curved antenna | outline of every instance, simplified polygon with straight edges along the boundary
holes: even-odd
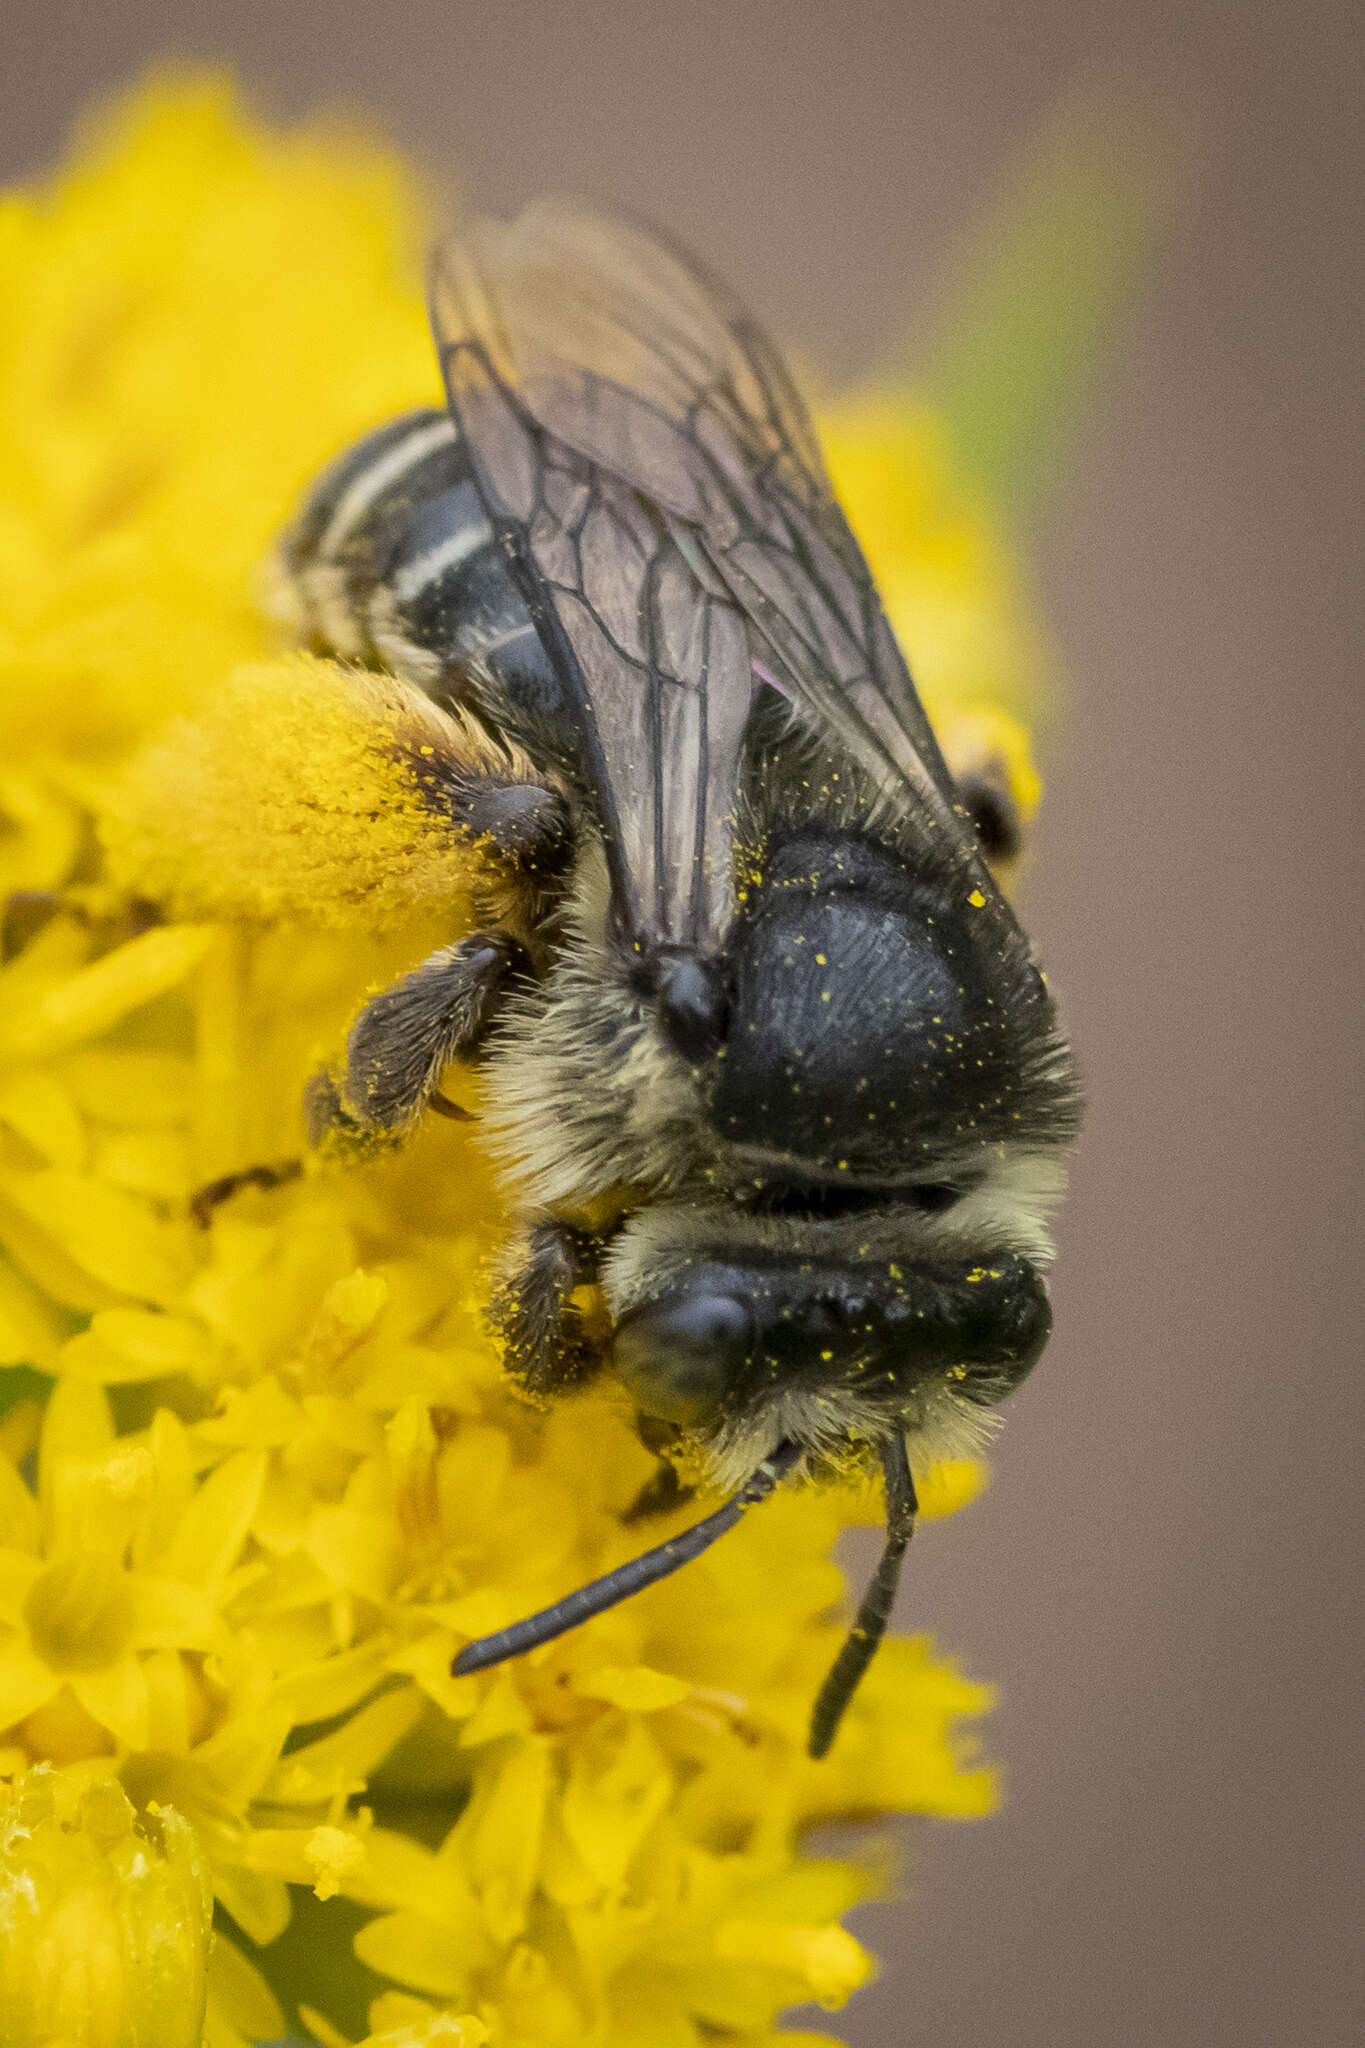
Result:
[[[732,1528],[748,1508],[767,1497],[797,1462],[802,1452],[797,1444],[783,1442],[757,1469],[730,1501],[697,1524],[518,1623],[469,1643],[455,1658],[450,1669],[457,1676],[475,1672],[535,1648],[613,1606],[691,1561]]]
[[[895,1598],[903,1557],[913,1532],[918,1505],[903,1435],[899,1434],[881,1446],[886,1495],[887,1539],[883,1554],[848,1635],[820,1691],[813,1710],[808,1745],[809,1756],[819,1761],[829,1751],[844,1713],[885,1632]]]

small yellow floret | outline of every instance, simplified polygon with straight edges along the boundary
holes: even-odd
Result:
[[[118,1784],[102,1778],[83,1791],[44,1766],[21,1778],[0,1807],[0,2044],[13,2048],[198,2048],[205,2007],[212,1897],[203,1856],[186,1821],[166,1807],[141,1822]]]
[[[325,1900],[338,1894],[344,1883],[360,1870],[366,1859],[365,1843],[361,1837],[336,1827],[326,1825],[316,1828],[304,1848],[305,1861],[315,1873],[314,1891],[319,1899]]]

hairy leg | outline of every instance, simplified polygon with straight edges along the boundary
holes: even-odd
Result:
[[[504,1261],[503,1277],[490,1305],[490,1319],[503,1344],[506,1369],[528,1393],[544,1394],[589,1374],[601,1362],[584,1327],[582,1314],[572,1299],[575,1289],[595,1276],[596,1247],[585,1234],[557,1221],[545,1221],[528,1226],[513,1242]]]
[[[409,1128],[428,1107],[445,1064],[474,1056],[486,1037],[508,984],[529,967],[523,947],[505,931],[477,932],[432,954],[425,962],[367,1002],[351,1027],[336,1097],[344,1118],[368,1132],[395,1133]],[[327,1115],[309,1133],[316,1144],[333,1119]],[[310,1112],[324,1106],[319,1093],[310,1104]]]

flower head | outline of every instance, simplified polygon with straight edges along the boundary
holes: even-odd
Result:
[[[7,2048],[38,2048],[53,2042],[89,2044],[89,2048],[198,2048],[205,2006],[205,1976],[212,1898],[201,1856],[190,1827],[170,1808],[138,1815],[116,1783],[97,1779],[85,1786],[44,1766],[27,1774],[16,1791],[0,1795],[0,2042]]]
[[[92,1928],[91,1964],[130,1987],[164,1924],[179,1986],[153,2038],[191,2039],[204,1969],[214,2048],[307,2025],[320,2041],[542,2048],[767,2041],[784,2005],[843,2002],[871,1966],[840,1920],[877,1872],[801,1852],[803,1830],[842,1815],[985,1812],[995,1787],[963,1726],[989,1699],[916,1640],[888,1644],[829,1763],[804,1756],[808,1707],[841,1633],[834,1540],[872,1507],[854,1488],[782,1493],[691,1569],[508,1668],[452,1678],[459,1646],[542,1605],[640,1547],[623,1517],[653,1469],[621,1401],[594,1390],[541,1412],[512,1397],[481,1321],[485,1259],[500,1230],[497,1190],[466,1126],[430,1118],[402,1152],[331,1161],[239,1197],[197,1228],[189,1198],[214,1177],[298,1153],[302,1087],[363,997],[443,939],[461,878],[433,873],[420,891],[348,900],[344,879],[384,850],[353,835],[323,873],[301,866],[245,756],[240,793],[270,862],[243,862],[234,923],[205,914],[240,841],[195,798],[193,745],[162,733],[171,711],[231,719],[265,704],[343,832],[367,809],[401,832],[403,812],[348,728],[336,670],[280,653],[251,597],[253,572],[309,471],[362,429],[435,393],[416,273],[423,215],[406,178],[386,154],[320,127],[281,137],[254,127],[222,84],[159,79],[108,118],[50,190],[12,197],[2,217],[11,313],[1,341],[2,888],[61,895],[12,903],[0,1006],[0,1361],[30,1368],[0,1424],[0,1762],[53,1858],[43,1935]],[[922,415],[886,393],[831,410],[830,457],[894,605],[915,618],[938,722],[1007,764],[1025,809],[1036,796],[1021,725],[1038,656],[1011,573]],[[178,823],[146,852],[114,793],[144,740]],[[96,852],[94,817],[161,898],[203,921],[149,924]],[[5,1969],[33,1970],[37,1923],[9,1919]],[[925,1509],[953,1507],[977,1481],[964,1467],[929,1482]],[[210,1959],[199,1872],[223,1909]],[[107,2038],[55,2008],[48,2031]]]

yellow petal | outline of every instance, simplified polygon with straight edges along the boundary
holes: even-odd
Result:
[[[102,1311],[93,1317],[88,1331],[71,1340],[62,1352],[62,1368],[84,1378],[119,1384],[183,1373],[192,1378],[211,1378],[219,1353],[200,1325],[178,1314],[118,1309]]]
[[[811,1997],[829,2009],[842,2004],[868,1979],[872,1969],[871,1959],[854,1938],[837,1925],[807,1926],[780,1921],[734,1919],[723,1924],[716,1933],[716,1954],[724,1960],[759,1964],[762,1968],[784,1971],[799,1979]]]
[[[595,1742],[580,1749],[573,1758],[561,1806],[562,1824],[579,1855],[605,1886],[621,1882],[640,1843],[669,1802],[673,1789],[672,1775],[654,1742],[639,1723],[630,1722],[621,1730],[602,1730]]]
[[[0,1087],[0,1120],[32,1147],[46,1164],[75,1171],[85,1165],[86,1137],[84,1123],[68,1090],[48,1073],[32,1071],[12,1077]]]
[[[139,1659],[130,1652],[104,1670],[71,1673],[69,1684],[78,1701],[95,1720],[110,1731],[129,1750],[142,1750],[148,1746],[149,1696],[146,1680]]]
[[[199,1425],[197,1434],[206,1442],[264,1451],[294,1442],[304,1428],[304,1414],[299,1404],[286,1394],[274,1374],[266,1374],[246,1389],[224,1389],[221,1412]]]
[[[551,1783],[549,1745],[533,1737],[512,1751],[481,1782],[449,1845],[467,1844],[468,1866],[481,1900],[488,1929],[497,1942],[515,1940],[526,1925],[528,1904],[535,1883],[545,1811]]]
[[[93,1175],[111,1185],[168,1204],[183,1202],[192,1192],[198,1177],[192,1169],[190,1135],[182,1130],[154,1129],[128,1129],[96,1133],[91,1152],[90,1169]]]
[[[343,1653],[296,1665],[277,1683],[274,1696],[278,1704],[287,1706],[296,1725],[329,1719],[353,1709],[375,1687],[387,1666],[384,1640],[370,1639]]]
[[[148,1690],[148,1746],[151,1750],[177,1756],[186,1755],[208,1716],[202,1685],[192,1682],[186,1661],[173,1651],[155,1651],[141,1659]]]
[[[260,1497],[267,1463],[263,1453],[242,1451],[229,1457],[205,1480],[191,1500],[172,1543],[160,1561],[163,1572],[205,1587],[224,1577],[233,1566],[246,1539]]]
[[[43,1705],[60,1689],[63,1680],[22,1641],[12,1641],[0,1647],[0,1726],[11,1727]]]
[[[67,1534],[61,1523],[61,1502],[68,1467],[99,1462],[113,1442],[113,1423],[106,1397],[100,1388],[59,1379],[52,1392],[45,1413],[38,1462],[39,1496],[51,1547],[60,1547]]]
[[[359,1895],[384,1906],[417,1914],[444,1927],[447,1939],[457,1946],[468,1968],[480,1967],[492,1954],[477,1902],[462,1867],[450,1858],[437,1856],[396,1831],[376,1827],[367,1838],[368,1853],[364,1884]]]
[[[632,1712],[651,1712],[677,1704],[691,1694],[693,1687],[689,1682],[647,1666],[600,1665],[577,1678],[577,1689],[588,1696],[598,1698]]]
[[[154,929],[136,938],[27,1003],[16,1004],[0,1024],[0,1057],[36,1056],[48,1060],[83,1040],[105,1031],[122,1017],[183,982],[204,955],[212,933],[208,927],[177,926]]]
[[[478,1676],[453,1677],[450,1668],[455,1645],[450,1633],[442,1628],[419,1636],[390,1650],[386,1658],[386,1668],[412,1677],[423,1692],[453,1721],[467,1721],[479,1704],[481,1692],[486,1695],[492,1689]],[[461,1741],[466,1738],[462,1728]]]
[[[178,1648],[208,1651],[220,1645],[227,1629],[213,1600],[200,1589],[175,1578],[142,1573],[134,1575],[132,1584],[137,1642],[147,1648]]]
[[[321,1803],[365,1780],[415,1724],[422,1710],[422,1698],[413,1688],[384,1693],[351,1716],[339,1729],[295,1750],[280,1760],[267,1781],[262,1796],[282,1804]]]
[[[357,1931],[354,1940],[355,1951],[360,1960],[386,1977],[453,2001],[462,1999],[470,1983],[470,1968],[442,1924],[411,1914],[382,1914]]]
[[[358,2048],[485,2048],[491,2037],[490,2028],[484,2021],[471,2015],[428,2011],[422,2015],[410,2014],[393,2026],[383,2025],[383,2010],[390,2002],[379,2000],[371,2017],[380,2021],[380,2030],[367,2035]]]
[[[58,1242],[44,1217],[34,1217],[26,1199],[31,1176],[0,1172],[0,1249],[62,1309],[85,1314],[114,1305],[120,1298],[120,1290],[96,1278]],[[70,1317],[61,1318],[70,1329]]]
[[[59,1069],[79,1109],[89,1118],[108,1125],[173,1126],[185,1122],[191,1105],[192,1063],[176,1054],[102,1048],[89,1048],[68,1056]]]
[[[20,1477],[8,1458],[0,1454],[0,1571],[3,1571],[4,1552],[11,1550],[27,1553],[36,1553],[40,1538],[40,1519],[36,1500],[32,1491]],[[4,1606],[0,1603],[0,1612],[5,1612]]]
[[[220,1860],[215,1867],[215,1888],[221,1904],[243,1932],[259,1947],[266,1947],[278,1937],[289,1924],[293,1912],[288,1884],[275,1873],[253,1871],[238,1859],[229,1863]],[[242,1857],[245,1832],[234,1834],[231,1847],[234,1860]]]
[[[388,1519],[340,1507],[318,1507],[310,1521],[307,1539],[309,1552],[334,1584],[380,1603],[387,1600],[395,1567],[396,1533]]]
[[[0,1258],[0,1367],[21,1364],[30,1364],[49,1371],[53,1368],[59,1344],[69,1322],[26,1278]]]
[[[37,1545],[0,1549],[0,1616],[18,1630],[25,1626],[25,1609],[35,1584],[49,1568],[48,1561],[36,1553]],[[15,1474],[13,1478],[14,1485],[23,1486]],[[22,1515],[22,1507],[16,1502],[16,1510]]]
[[[281,2039],[287,2032],[286,2020],[279,2004],[257,1967],[249,1961],[233,1941],[220,1930],[216,1935],[209,1965],[210,1993],[232,2025],[250,2041],[271,2041]]]
[[[186,1276],[188,1241],[183,1230],[162,1223],[142,1200],[86,1175],[48,1169],[28,1175],[9,1173],[0,1176],[0,1193],[14,1210],[61,1255],[96,1282],[121,1293],[149,1301],[165,1301],[178,1291]]]
[[[459,1739],[461,1748],[473,1748],[487,1742],[499,1740],[508,1734],[526,1734],[532,1727],[531,1713],[515,1676],[511,1670],[505,1667],[493,1674],[491,1683],[485,1682],[482,1697],[462,1725]],[[468,1681],[450,1679],[451,1687]],[[447,1677],[449,1653],[447,1649]]]
[[[0,813],[5,818],[8,856],[0,872],[0,890],[6,896],[12,891],[58,889],[67,879],[79,851],[82,834],[82,821],[76,808],[47,789],[36,778],[16,772],[0,772]]]

